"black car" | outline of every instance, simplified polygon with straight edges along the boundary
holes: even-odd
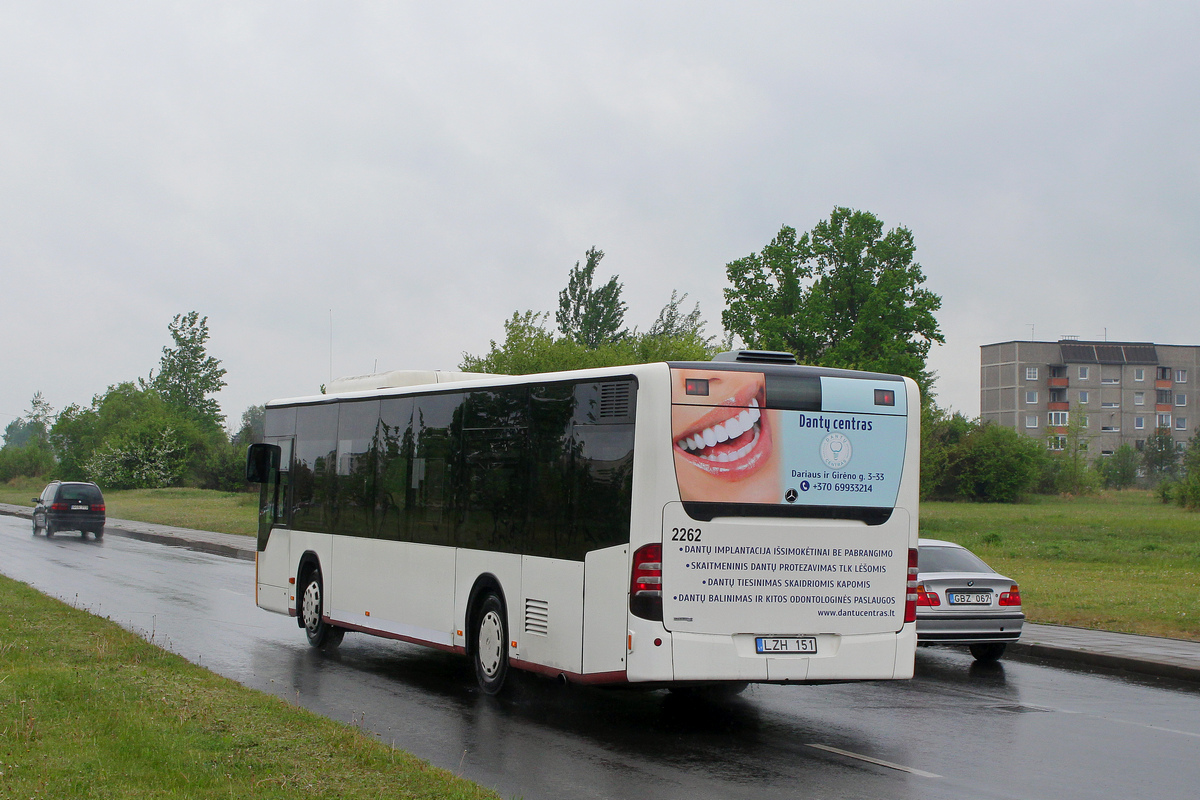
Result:
[[[32,517],[34,536],[41,527],[49,538],[61,530],[77,530],[84,536],[90,531],[97,539],[102,538],[106,519],[106,508],[102,493],[96,483],[53,481],[45,488],[40,496],[33,499],[35,506]]]

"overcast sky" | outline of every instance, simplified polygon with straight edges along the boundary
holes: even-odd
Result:
[[[939,321],[947,342],[931,354],[939,405],[977,415],[980,344],[1017,339],[1086,338],[1196,344],[1200,220],[1200,3],[701,3],[354,3],[348,2],[0,3],[0,258],[5,300],[0,316],[0,427],[24,413],[38,390],[57,411],[156,368],[173,315],[195,310],[208,317],[210,351],[229,371],[218,399],[232,424],[251,403],[315,392],[329,377],[405,368],[455,369],[463,352],[484,353],[514,310],[554,310],[570,267],[593,245],[606,252],[597,277],[621,276],[630,324],[647,329],[674,289],[699,302],[710,333],[719,334],[726,263],[763,248],[783,224],[809,230],[837,205],[866,210],[913,231],[927,287],[944,298]]]

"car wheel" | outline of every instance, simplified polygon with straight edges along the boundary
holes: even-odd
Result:
[[[39,528],[36,517],[32,517],[32,535],[36,536],[38,532]]]
[[[44,528],[45,534],[47,538],[52,538],[55,533],[55,526],[47,519],[44,523]]]
[[[981,643],[969,645],[969,650],[971,654],[977,661],[984,662],[993,662],[999,660],[1005,651],[1006,643]]]
[[[503,686],[508,672],[507,633],[503,603],[495,592],[489,591],[482,597],[475,615],[472,636],[473,661],[478,684],[485,693],[491,695],[498,694]]]
[[[342,640],[344,631],[325,622],[323,618],[323,588],[321,572],[317,567],[308,572],[304,582],[301,598],[300,613],[309,644],[315,647],[336,647]]]
[[[94,537],[98,540],[102,538],[104,534],[104,528],[94,529],[93,533]]]

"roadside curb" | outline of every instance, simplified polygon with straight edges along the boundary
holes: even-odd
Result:
[[[1008,645],[1007,654],[1017,659],[1042,659],[1060,664],[1102,668],[1196,683],[1200,682],[1200,642],[1136,635],[1044,624],[1026,623],[1020,640]],[[110,518],[104,530],[109,534],[253,562],[256,555],[254,538],[249,537]],[[0,503],[0,514],[31,518],[32,508]]]
[[[119,519],[109,518],[106,522],[104,530],[106,535],[113,535],[145,541],[168,546],[180,547],[209,554],[249,561],[255,561],[255,540],[250,537]],[[0,514],[32,519],[32,508],[0,503]]]

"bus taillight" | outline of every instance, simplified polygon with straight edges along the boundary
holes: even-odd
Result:
[[[916,622],[916,611],[918,596],[917,586],[918,574],[918,550],[910,547],[908,558],[907,580],[904,623]]]
[[[649,544],[638,549],[634,554],[630,596],[630,610],[634,615],[648,620],[661,621],[663,617],[662,596],[662,544]]]

